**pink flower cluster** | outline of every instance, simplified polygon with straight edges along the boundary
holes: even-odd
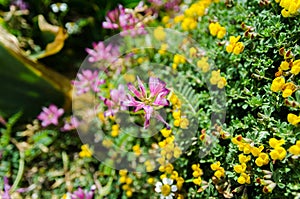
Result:
[[[104,112],[104,116],[106,117],[110,116],[114,116],[119,110],[123,111],[127,109],[127,107],[122,104],[122,101],[126,100],[126,96],[124,88],[124,86],[120,84],[118,87],[118,89],[112,89],[110,92],[110,98],[112,99],[108,99],[101,96],[100,99],[103,100],[104,104],[108,107],[108,110]]]
[[[98,71],[94,71],[87,69],[85,70],[84,70],[80,73],[77,76],[77,80],[72,81],[73,85],[76,87],[77,95],[80,95],[88,92],[91,91],[96,93],[100,91],[99,86],[105,83],[105,80],[99,79],[99,75]]]
[[[99,42],[97,43],[93,43],[93,49],[86,48],[86,52],[91,56],[88,59],[88,61],[92,63],[95,62],[102,61],[106,61],[109,63],[113,63],[118,58],[120,54],[119,49],[118,47],[111,44],[105,45],[104,42]]]
[[[106,29],[118,29],[122,31],[119,35],[124,36],[129,35],[133,37],[137,35],[146,34],[145,26],[144,25],[132,12],[128,12],[121,4],[117,8],[109,12],[108,13],[106,17],[106,21],[103,22],[102,27]],[[143,7],[143,2],[140,2],[138,6],[136,7],[137,11],[140,7]]]

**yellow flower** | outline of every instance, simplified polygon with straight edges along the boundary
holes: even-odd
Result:
[[[189,50],[189,53],[190,57],[195,57],[197,54],[197,49],[193,47],[192,46]]]
[[[219,89],[225,88],[223,87],[226,86],[227,84],[226,78],[225,77],[221,77],[220,81],[218,81],[217,86]]]
[[[176,121],[175,119],[173,123],[175,127],[179,127],[180,125],[180,119],[176,119]]]
[[[189,124],[189,120],[188,119],[184,117],[185,118],[181,118],[180,121],[180,128],[185,129],[187,128]]]
[[[271,89],[273,92],[277,92],[282,90],[282,88],[285,83],[285,79],[282,77],[276,77],[272,82]]]
[[[282,9],[281,13],[283,17],[287,18],[288,16],[289,18],[290,14],[288,10],[284,9]]]
[[[289,64],[287,61],[282,61],[280,65],[280,69],[283,70],[289,70],[290,69]]]
[[[233,52],[233,53],[237,55],[241,53],[244,49],[244,46],[242,42],[238,42],[238,40],[239,40],[241,36],[236,37],[232,36],[230,36],[229,44],[226,47],[226,51],[229,53]]]
[[[236,43],[235,47],[234,45],[233,53],[237,55],[241,53],[244,49],[244,46],[242,42],[237,42],[239,43]]]
[[[174,20],[175,23],[178,23],[184,20],[184,15],[179,15],[175,17]]]
[[[177,181],[176,185],[179,191],[180,189],[181,191],[182,185],[183,187],[184,179],[182,177],[177,177],[176,180]]]
[[[210,33],[212,36],[216,36],[221,26],[220,25],[217,21],[216,23],[210,23],[209,25],[209,29]]]
[[[193,178],[193,183],[199,186],[201,185],[202,181],[201,177],[199,177],[194,179]]]
[[[251,161],[251,156],[250,155],[246,156],[244,154],[240,154],[239,157],[239,162],[242,163],[247,163],[250,159]]]
[[[288,122],[292,124],[293,125],[297,125],[300,121],[300,117],[296,115],[295,114],[289,113],[287,118]]]
[[[173,63],[178,64],[182,63],[182,64],[186,62],[185,57],[181,55],[177,54],[174,55]]]
[[[250,184],[251,183],[250,180],[250,176],[245,173],[242,173],[238,179],[238,183],[241,184],[246,184],[244,183]]]
[[[119,135],[119,126],[117,123],[116,125],[112,125],[112,129],[111,134],[112,137],[115,137]]]
[[[79,154],[79,157],[83,158],[84,157],[91,157],[92,155],[92,151],[89,147],[88,144],[85,144],[81,146],[81,150]]]
[[[197,65],[202,71],[203,72],[205,73],[209,71],[210,67],[209,63],[207,62],[208,58],[209,57],[202,57],[198,62],[197,60]]]
[[[269,141],[269,145],[273,148],[279,147],[285,143],[285,140],[283,139],[278,140],[275,138],[270,138]]]
[[[293,145],[287,150],[294,155],[300,155],[300,147],[296,145]]]
[[[179,110],[174,110],[172,114],[173,118],[176,119],[180,119],[181,115],[181,111]]]
[[[219,169],[220,167],[220,163],[218,160],[217,162],[210,165],[211,169],[214,171]]]
[[[165,137],[166,139],[166,137],[170,137],[169,136],[172,132],[172,131],[170,128],[169,130],[165,128],[160,131],[164,138]]]
[[[194,18],[188,17],[184,18],[184,19],[181,25],[181,26],[184,31],[194,30],[197,26],[197,22]]]
[[[294,60],[293,65],[291,71],[292,74],[297,75],[299,74],[300,70],[300,59],[295,61]]]
[[[233,52],[234,46],[233,44],[228,44],[226,47],[226,51],[229,53]]]
[[[296,87],[294,83],[292,82],[287,82],[289,83],[285,83],[282,87],[283,92],[282,96],[285,98],[291,96],[293,92],[297,91],[296,90]]]
[[[230,38],[229,42],[232,44],[234,44],[238,42],[241,37],[242,36],[233,37],[235,36],[230,36]]]
[[[260,167],[264,165],[267,165],[269,162],[269,158],[268,154],[264,153],[260,153],[259,156],[255,161],[256,165]]]
[[[220,28],[217,34],[217,38],[220,39],[224,38],[224,37],[226,33],[226,28],[224,27],[220,27]]]
[[[221,167],[219,170],[215,171],[214,176],[215,176],[219,179],[225,175],[225,172],[223,168]]]
[[[248,143],[243,144],[243,145],[242,149],[243,147],[243,152],[244,154],[248,154],[251,153],[251,149],[252,149],[251,145]]]
[[[142,152],[140,148],[140,146],[141,145],[137,144],[132,147],[132,148],[136,156],[140,156]]]
[[[126,176],[128,172],[126,169],[123,169],[119,171],[119,175],[122,176]]]
[[[286,154],[286,150],[282,147],[276,147],[275,149],[270,152],[270,155],[273,160],[283,160],[285,158]]]
[[[245,163],[240,164],[242,165],[235,165],[234,167],[234,171],[237,173],[244,173],[247,167]]]
[[[192,168],[194,172],[193,171],[193,176],[196,178],[204,174],[203,173],[203,172],[201,168],[200,169],[200,164],[194,164],[193,163]]]
[[[164,29],[162,26],[158,26],[154,31],[154,36],[157,40],[161,41],[165,40],[166,36],[166,32],[165,34]]]
[[[251,150],[252,155],[255,157],[259,156],[260,153],[264,148],[262,144],[259,148],[257,147],[252,147]]]
[[[212,85],[216,85],[221,79],[220,72],[220,70],[216,71],[212,71],[211,78],[210,77],[210,82]]]

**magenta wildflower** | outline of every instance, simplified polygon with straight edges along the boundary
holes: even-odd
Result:
[[[93,43],[93,49],[86,48],[86,52],[91,56],[88,59],[88,61],[94,63],[92,62],[103,61],[107,61],[110,63],[111,63],[117,59],[119,57],[120,53],[118,47],[111,44],[107,44],[109,45],[105,46],[104,42],[99,42],[97,43]]]
[[[76,76],[79,78],[76,80],[72,81],[73,85],[75,86],[77,91],[77,95],[80,95],[88,92],[89,91],[98,92],[100,91],[99,86],[105,83],[105,80],[99,79],[98,76],[98,72],[96,71],[92,71],[88,69],[84,70]]]
[[[61,131],[70,131],[76,129],[78,127],[79,123],[78,119],[74,116],[71,116],[69,119],[65,120],[64,126],[61,128]]]
[[[78,189],[71,194],[71,199],[93,199],[95,188],[94,184],[93,186],[92,186],[90,191],[85,191],[79,187]]]
[[[145,117],[144,128],[148,128],[150,121],[151,116],[153,116],[157,119],[161,121],[169,127],[169,126],[155,109],[164,106],[168,106],[169,104],[168,100],[164,97],[170,92],[166,87],[166,83],[161,80],[158,78],[150,77],[149,80],[149,90],[150,90],[149,94],[148,94],[144,85],[142,81],[137,76],[138,82],[139,92],[130,82],[128,85],[128,89],[135,95],[133,96],[128,94],[127,99],[122,103],[126,106],[135,107],[135,108],[134,112],[138,111],[142,108],[145,112]]]
[[[130,35],[134,37],[134,36],[142,34],[146,34],[145,26],[144,25],[138,18],[134,16],[134,14],[130,12],[121,5],[119,5],[118,8],[108,12],[106,17],[106,21],[103,22],[102,27],[106,29],[120,29],[122,32],[119,34],[122,36]],[[141,1],[137,7],[138,8],[139,8],[143,5]]]
[[[2,199],[11,199],[11,197],[9,193],[9,192],[11,188],[11,185],[10,187],[8,179],[5,175],[3,179],[4,185],[4,191],[1,196]]]
[[[104,103],[108,108],[108,110],[104,112],[104,116],[106,117],[110,116],[114,116],[119,110],[125,110],[128,108],[121,103],[126,100],[126,96],[124,88],[124,86],[120,84],[118,87],[118,89],[112,89],[110,92],[110,98],[112,99],[103,98],[105,97],[100,97],[100,99],[104,101]]]
[[[17,7],[21,10],[27,10],[29,7],[28,3],[27,3],[22,0],[13,0],[11,4],[16,6]]]
[[[59,117],[63,115],[64,111],[62,108],[58,109],[57,106],[56,106],[52,104],[52,105],[49,106],[49,108],[43,107],[42,109],[43,111],[39,114],[37,118],[41,121],[42,121],[42,126],[45,127],[51,124],[58,125],[58,121]]]

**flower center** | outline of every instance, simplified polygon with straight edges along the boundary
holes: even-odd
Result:
[[[170,195],[171,189],[171,187],[169,185],[165,184],[164,184],[161,189],[161,191],[162,195],[166,196]]]
[[[142,101],[146,104],[144,105],[151,105],[152,104],[152,100],[150,98],[146,98]]]

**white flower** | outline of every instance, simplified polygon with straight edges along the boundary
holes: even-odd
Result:
[[[157,182],[155,185],[155,190],[157,193],[161,193],[160,198],[163,199],[173,199],[174,193],[175,192],[177,191],[177,186],[175,185],[171,185],[173,184],[173,180],[168,178],[165,178],[161,181],[163,182]]]

